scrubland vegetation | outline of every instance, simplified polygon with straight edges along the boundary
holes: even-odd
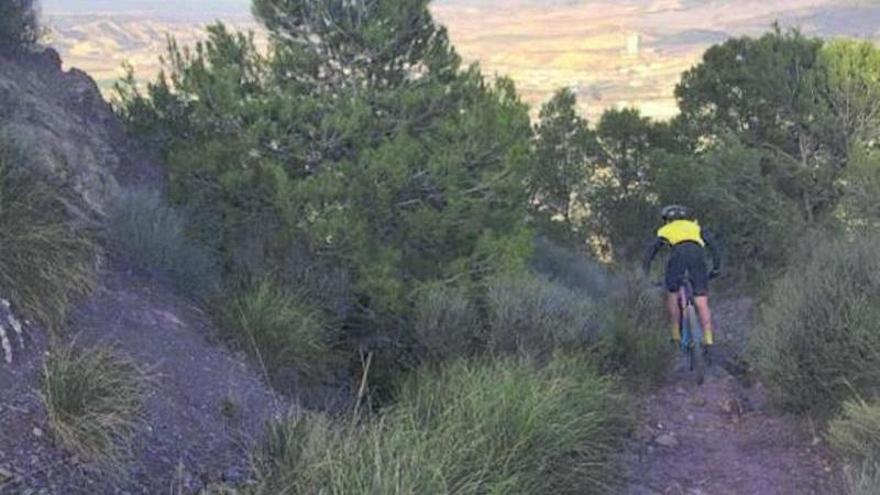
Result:
[[[607,110],[594,125],[576,114],[576,95],[563,88],[542,109],[534,126],[510,79],[483,77],[478,66],[465,66],[427,9],[427,1],[327,2],[255,0],[253,12],[270,34],[269,49],[257,50],[253,35],[213,24],[205,41],[187,50],[169,42],[165,72],[143,90],[132,75],[118,84],[115,108],[134,135],[156,147],[167,164],[170,194],[131,189],[119,197],[108,218],[107,246],[145,273],[160,277],[210,310],[226,343],[247,353],[271,380],[291,369],[315,383],[345,374],[353,384],[363,378],[372,405],[342,418],[315,411],[277,423],[257,460],[260,493],[605,493],[616,481],[616,453],[630,428],[625,391],[631,383],[649,386],[662,382],[669,358],[662,308],[645,280],[627,274],[655,227],[658,205],[685,202],[721,237],[728,274],[759,295],[761,316],[750,339],[750,357],[778,407],[828,424],[829,441],[848,464],[852,493],[868,493],[878,480],[880,353],[880,258],[877,254],[880,187],[880,51],[870,43],[842,40],[830,42],[775,28],[762,36],[735,38],[710,48],[675,88],[682,114],[668,122],[654,122],[633,109]],[[60,189],[28,167],[35,150],[4,135],[0,145],[0,288],[35,321],[59,331],[74,300],[92,288],[99,243],[69,215]],[[144,375],[112,351],[56,348],[46,360],[43,395],[57,440],[77,453],[118,458],[137,419]],[[33,43],[38,28],[29,20],[19,34],[0,24],[3,42]]]
[[[662,381],[668,363],[661,309],[644,283],[621,272],[637,258],[654,227],[659,204],[688,203],[721,238],[729,275],[762,295],[762,318],[750,344],[754,363],[781,408],[828,419],[856,394],[871,394],[877,388],[877,257],[872,254],[876,217],[877,49],[868,43],[822,40],[775,28],[759,38],[741,37],[712,47],[676,88],[682,114],[668,122],[654,122],[632,109],[607,110],[594,126],[575,113],[576,95],[563,89],[541,108],[539,124],[532,126],[511,80],[486,80],[477,66],[465,67],[422,1],[320,6],[312,3],[258,0],[253,11],[270,33],[270,50],[259,52],[251,35],[212,25],[208,40],[187,51],[170,42],[165,73],[141,92],[131,76],[118,86],[116,107],[133,131],[162,149],[173,181],[169,201],[198,215],[185,234],[218,254],[223,294],[234,302],[217,317],[233,344],[247,350],[270,371],[287,365],[320,377],[328,365],[356,370],[363,354],[376,354],[370,391],[390,399],[377,413],[352,424],[316,414],[279,424],[262,464],[265,490],[348,492],[531,492],[558,479],[561,492],[592,479],[597,492],[608,482],[604,455],[624,432],[608,423],[615,414],[596,413],[595,424],[571,424],[567,438],[537,442],[543,426],[519,421],[583,416],[592,404],[607,404],[616,386],[598,372],[650,384]],[[603,458],[601,473],[580,468],[581,448]],[[577,367],[578,384],[557,399],[555,395]],[[494,457],[520,451],[502,442],[533,446],[511,459]],[[509,427],[502,432],[491,423],[503,417]]]
[[[574,357],[557,356],[541,369],[517,358],[457,360],[442,368],[426,367],[406,379],[397,403],[383,415],[358,424],[317,414],[306,414],[272,426],[269,443],[258,463],[263,479],[256,493],[525,493],[605,493],[617,481],[614,458],[630,426],[626,400],[613,382],[599,376],[587,361]]]

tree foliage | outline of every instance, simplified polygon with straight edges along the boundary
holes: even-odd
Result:
[[[403,1],[395,0],[254,0],[253,13],[270,31],[281,63],[275,66],[276,74],[284,80],[330,91],[392,89],[431,78],[438,78],[448,83],[455,78],[460,61],[450,46],[446,30],[435,24],[427,7],[428,0]]]
[[[544,219],[544,223],[549,229],[555,219],[561,220],[561,229],[568,234],[578,229],[573,217],[585,198],[587,185],[601,155],[601,150],[594,131],[589,128],[588,122],[576,113],[576,96],[569,89],[561,89],[540,109],[540,121],[535,127],[536,141],[535,164],[529,175],[529,181],[532,205]]]
[[[656,123],[645,117],[635,108],[605,110],[598,124],[597,132],[604,156],[603,165],[595,176],[589,199],[591,215],[591,226],[607,241],[606,254],[618,261],[630,261],[640,256],[646,238],[650,233],[655,222],[656,201],[652,186],[653,155],[666,144],[666,124]]]
[[[390,1],[365,2],[256,1],[253,11],[271,32],[270,50],[266,55],[256,50],[252,35],[231,32],[221,24],[210,27],[209,38],[189,52],[170,42],[165,72],[141,94],[131,77],[119,85],[117,107],[133,128],[160,145],[167,158],[174,198],[194,212],[199,236],[223,252],[229,278],[261,276],[269,272],[302,273],[309,266],[344,270],[357,302],[335,318],[351,329],[378,331],[401,330],[409,316],[409,293],[418,283],[453,279],[476,280],[500,268],[524,265],[531,243],[524,222],[527,204],[524,177],[531,160],[531,130],[526,106],[520,102],[511,80],[485,81],[477,67],[462,69],[443,29],[434,24],[424,2]]]
[[[847,140],[848,145],[864,145],[876,139],[880,131],[880,49],[872,43],[866,41],[836,40],[826,44],[818,55],[821,72],[820,81],[831,112]]]
[[[847,160],[846,137],[835,121],[821,73],[822,40],[804,37],[799,31],[782,32],[778,27],[759,38],[745,37],[733,39],[709,49],[704,55],[702,63],[685,73],[676,90],[682,112],[700,138],[711,141],[728,131],[735,132],[745,145],[770,152],[763,166],[770,171],[768,178],[775,181],[778,188],[800,204],[802,214],[807,221],[831,212],[840,196],[837,180]]]
[[[848,227],[876,226],[880,221],[880,150],[877,138],[880,134],[880,49],[872,43],[846,40],[838,40],[827,44],[820,55],[827,94],[836,122],[847,138],[848,166],[842,177],[844,195],[841,207],[841,213]]]

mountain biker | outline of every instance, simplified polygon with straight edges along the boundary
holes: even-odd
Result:
[[[664,246],[671,246],[672,252],[667,264],[664,284],[668,291],[667,304],[671,323],[672,339],[678,344],[681,340],[681,310],[676,296],[687,274],[692,284],[694,293],[694,301],[703,330],[703,343],[708,346],[713,345],[713,336],[711,314],[708,301],[708,280],[718,275],[720,267],[720,255],[714,237],[699,225],[688,208],[680,205],[669,205],[662,208],[661,215],[664,225],[658,229],[656,238],[644,258],[643,267],[645,274],[649,273],[651,264],[658,251]],[[712,256],[713,265],[711,272],[706,271],[705,254],[706,248]]]

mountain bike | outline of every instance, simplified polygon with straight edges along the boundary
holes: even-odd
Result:
[[[680,323],[681,335],[680,350],[687,358],[689,369],[696,374],[696,381],[699,386],[703,383],[705,376],[705,370],[708,359],[707,349],[702,346],[702,338],[703,334],[694,301],[692,282],[686,276],[678,292],[678,300],[680,312]]]

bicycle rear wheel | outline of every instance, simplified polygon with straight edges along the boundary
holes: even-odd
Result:
[[[699,386],[703,383],[705,376],[705,362],[700,339],[696,330],[698,320],[695,307],[691,304],[686,307],[686,318],[689,332],[691,336],[691,341],[688,349],[688,353],[691,370],[695,372],[696,376],[696,382]]]

